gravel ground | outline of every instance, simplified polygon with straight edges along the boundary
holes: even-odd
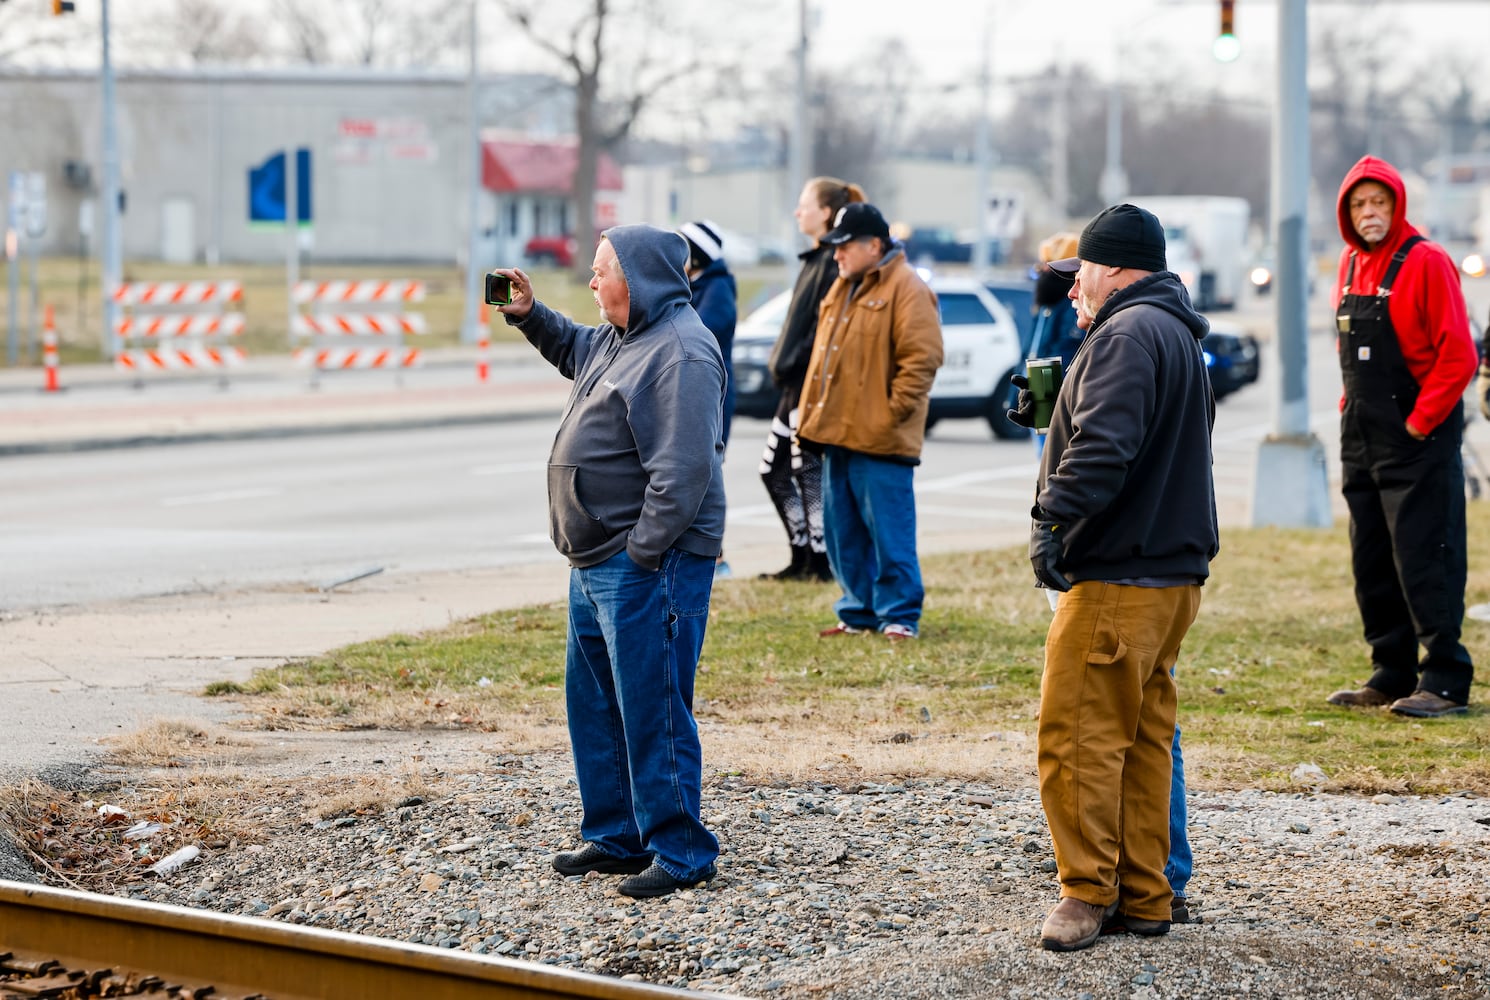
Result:
[[[1048,834],[1031,777],[1015,768],[982,781],[872,782],[825,767],[813,781],[769,784],[717,774],[705,784],[705,818],[724,844],[719,876],[708,885],[656,900],[635,902],[614,892],[619,877],[564,878],[551,871],[549,857],[573,845],[580,814],[567,753],[510,754],[421,737],[420,765],[438,772],[425,795],[359,814],[319,819],[293,791],[265,796],[246,810],[262,832],[258,842],[219,844],[167,879],[122,887],[120,895],[511,957],[665,984],[753,997],[955,998],[1162,998],[1185,997],[1414,998],[1435,995],[1490,997],[1490,801],[1466,793],[1433,798],[1239,792],[1192,794],[1191,831],[1198,861],[1190,895],[1202,920],[1157,939],[1109,936],[1082,953],[1057,955],[1038,948],[1038,927],[1058,895]],[[281,788],[348,787],[385,763],[374,742],[354,743],[337,759],[321,745],[295,755],[306,775]],[[179,780],[180,772],[114,774],[143,788],[153,780]]]

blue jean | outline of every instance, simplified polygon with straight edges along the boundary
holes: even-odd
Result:
[[[1169,817],[1169,852],[1164,869],[1164,875],[1176,897],[1185,898],[1186,888],[1193,872],[1193,854],[1187,835],[1187,812],[1186,785],[1181,747],[1181,728],[1176,724],[1172,745],[1172,768]]]
[[[719,844],[700,819],[702,761],[698,730],[691,710],[697,663],[705,635],[715,560],[669,549],[656,573],[637,566],[624,550],[599,565],[571,570],[566,685],[568,724],[582,806],[581,836],[614,856],[629,859],[651,854],[657,864],[681,881],[703,876],[719,854]]]
[[[879,629],[894,623],[917,629],[925,596],[916,551],[916,521],[912,466],[833,446],[825,448],[823,457],[824,535],[830,565],[844,595],[833,605],[841,621],[856,628]]]

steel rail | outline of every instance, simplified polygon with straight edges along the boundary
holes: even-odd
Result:
[[[54,960],[67,969],[111,969],[116,976],[130,970],[171,982],[211,984],[211,996],[260,996],[270,1000],[364,1000],[374,997],[403,997],[421,1000],[505,1000],[509,998],[583,998],[587,1000],[644,1000],[717,999],[723,995],[609,978],[589,973],[272,921],[0,880],[0,952],[10,951],[17,959]],[[0,983],[0,996],[10,984]]]

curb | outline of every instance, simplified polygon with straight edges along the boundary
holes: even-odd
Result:
[[[202,443],[285,439],[323,435],[338,435],[495,424],[555,416],[560,410],[549,408],[476,414],[452,414],[320,424],[305,424],[280,427],[257,427],[176,434],[142,434],[133,436],[80,438],[46,441],[0,443],[0,457],[47,454],[61,454]]]

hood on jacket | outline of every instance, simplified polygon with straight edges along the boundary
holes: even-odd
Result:
[[[1187,291],[1177,274],[1169,271],[1158,271],[1145,277],[1111,295],[1099,310],[1092,323],[1091,332],[1095,331],[1118,311],[1138,305],[1153,305],[1179,318],[1198,342],[1209,332],[1209,322],[1194,309]]]
[[[1411,229],[1406,220],[1406,188],[1398,171],[1387,161],[1371,156],[1364,156],[1348,171],[1340,187],[1337,200],[1337,216],[1340,233],[1348,245],[1364,252],[1373,249],[1356,231],[1351,221],[1348,200],[1351,189],[1363,181],[1375,181],[1384,185],[1394,194],[1393,218],[1389,230],[1379,247],[1395,247],[1410,234]]]
[[[721,257],[710,261],[708,265],[696,272],[690,280],[695,285],[702,281],[723,277],[733,278],[725,260]]]
[[[689,303],[692,296],[687,271],[688,250],[686,240],[675,232],[647,225],[624,225],[605,230],[601,235],[611,242],[627,284],[630,300],[626,331],[635,331]]]

